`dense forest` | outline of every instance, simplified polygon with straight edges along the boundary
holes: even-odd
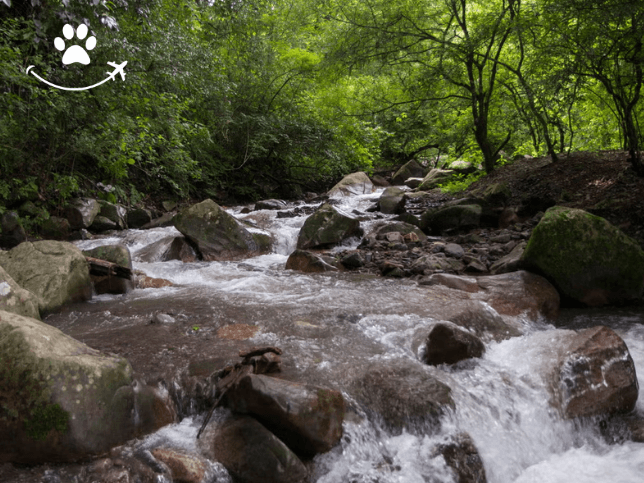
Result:
[[[582,150],[627,149],[634,171],[643,176],[640,121],[644,108],[640,98],[644,73],[644,2],[635,0],[281,0],[0,0],[0,208],[3,212],[31,200],[47,208],[32,216],[32,224],[54,212],[66,199],[83,193],[134,206],[153,198],[243,200],[273,197],[288,198],[327,187],[348,172],[393,168],[414,157],[436,167],[464,160],[480,167],[469,179],[488,173],[519,155],[550,155],[556,163],[560,153]],[[97,45],[93,49],[80,38],[67,41],[87,47],[92,63],[64,65],[54,39],[61,36],[65,25],[86,24]],[[126,62],[125,75],[91,90],[72,92],[52,88],[26,72],[29,65],[45,79],[63,87],[87,86],[104,79],[108,62]]]

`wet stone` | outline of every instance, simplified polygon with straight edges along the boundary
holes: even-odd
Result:
[[[418,348],[419,358],[428,365],[454,364],[463,360],[481,357],[485,351],[485,347],[483,343],[479,338],[454,324],[447,322],[439,322],[434,325],[426,335],[422,336],[422,341]]]

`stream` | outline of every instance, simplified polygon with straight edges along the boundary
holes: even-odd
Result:
[[[161,237],[180,234],[173,227],[125,231],[113,236],[75,243],[82,249],[121,242],[130,248],[136,268],[151,276],[170,280],[176,285],[159,289],[137,289],[123,296],[101,295],[86,303],[76,304],[45,320],[64,332],[99,350],[118,353],[129,359],[137,374],[144,374],[149,382],[186,368],[204,376],[230,362],[240,347],[272,345],[282,348],[284,377],[342,390],[354,416],[345,420],[343,441],[330,452],[318,456],[310,463],[311,483],[445,483],[455,481],[442,456],[434,454],[434,447],[456,433],[468,432],[481,455],[489,483],[606,483],[640,483],[644,474],[644,444],[631,442],[608,444],[595,423],[563,420],[550,404],[545,384],[537,375],[539,366],[548,356],[548,342],[559,328],[539,320],[521,319],[525,335],[500,342],[487,342],[485,356],[450,367],[430,367],[419,363],[410,343],[415,331],[427,324],[449,300],[428,300],[426,289],[413,281],[344,272],[319,274],[305,274],[283,269],[288,255],[295,249],[297,234],[306,217],[277,218],[275,211],[261,210],[242,215],[240,206],[227,211],[254,224],[256,229],[274,236],[274,253],[234,262],[140,262],[136,254]],[[358,370],[374,362],[408,359],[452,388],[456,409],[444,416],[439,432],[424,434],[422,428],[413,428],[393,435],[366,416],[351,395],[351,384]],[[577,329],[603,324],[615,330],[626,342],[638,371],[640,391],[636,411],[644,418],[644,314],[633,309],[593,310],[563,310],[557,325]],[[197,455],[196,435],[205,413],[196,402],[178,422],[127,445],[134,449],[172,448]],[[365,211],[379,197],[379,193],[342,199],[338,209],[371,218],[361,223],[366,233],[377,220]],[[212,461],[208,482],[216,483],[231,482],[223,467]],[[249,330],[247,338],[222,337],[222,329],[235,325]],[[176,322],[168,326],[149,323],[156,312],[168,313]],[[334,250],[339,251],[357,247],[357,238]],[[225,410],[216,410],[215,419]]]

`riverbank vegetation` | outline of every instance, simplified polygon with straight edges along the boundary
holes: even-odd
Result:
[[[132,205],[151,198],[236,200],[298,196],[304,192],[323,190],[349,171],[391,169],[414,157],[432,165],[465,159],[487,173],[518,155],[550,155],[555,162],[565,163],[565,152],[626,149],[632,170],[644,176],[641,148],[644,14],[643,1],[511,0],[478,1],[470,0],[315,0],[211,0],[16,1],[0,0],[0,210],[12,209],[28,201],[40,202],[53,212],[69,198],[82,193]],[[87,24],[98,45],[89,52],[92,63],[63,65],[54,41],[65,25]],[[28,67],[57,86],[82,87],[104,80],[108,62],[127,63],[125,81],[119,77],[91,90],[72,92],[51,88],[25,72]],[[71,43],[86,46],[85,40],[71,39]]]

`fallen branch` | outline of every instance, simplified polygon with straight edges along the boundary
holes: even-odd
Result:
[[[132,279],[132,271],[128,268],[108,261],[86,256],[85,258],[89,264],[91,275],[100,276],[113,276],[130,280]]]

